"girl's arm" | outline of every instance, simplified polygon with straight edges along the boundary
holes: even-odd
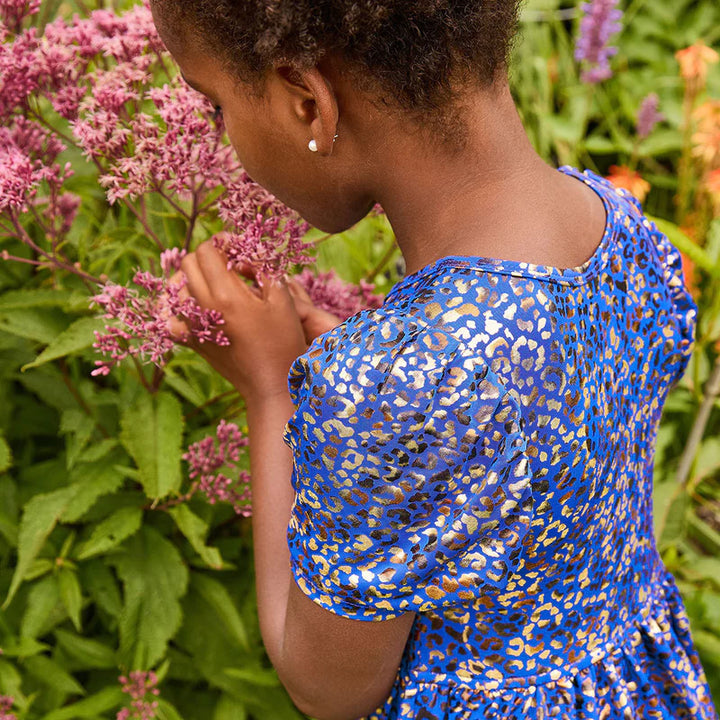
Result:
[[[377,709],[389,695],[415,614],[379,622],[364,622],[340,617],[318,606],[299,589],[291,574],[287,530],[295,495],[291,482],[293,457],[283,438],[284,427],[294,410],[287,385],[287,375],[292,361],[307,348],[301,321],[286,285],[265,282],[261,291],[255,291],[236,275],[227,271],[224,257],[207,242],[182,262],[190,292],[202,306],[222,311],[231,346],[194,346],[213,366],[237,387],[246,400],[249,426],[255,566],[260,627],[266,650],[284,686],[301,711],[320,720],[354,720]]]

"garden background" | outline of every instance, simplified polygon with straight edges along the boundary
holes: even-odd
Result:
[[[168,280],[184,251],[212,236],[236,264],[247,260],[271,273],[294,272],[316,302],[343,317],[377,303],[403,272],[392,234],[380,208],[346,234],[328,237],[310,228],[244,176],[223,139],[222,122],[202,98],[182,84],[154,32],[146,7],[123,1],[0,0],[0,624],[0,719],[141,718],[238,720],[299,718],[263,655],[254,601],[246,445],[242,399],[196,355],[171,343],[166,318],[179,311],[191,318],[191,333],[207,342],[223,341],[221,319],[191,306]],[[720,109],[720,5],[714,0],[595,0],[586,6],[558,0],[528,0],[512,62],[512,87],[533,144],[549,162],[593,169],[640,197],[647,212],[683,253],[686,279],[700,309],[696,345],[686,376],[669,395],[657,441],[655,506],[657,539],[666,564],[675,575],[687,605],[695,639],[716,698],[720,699]]]

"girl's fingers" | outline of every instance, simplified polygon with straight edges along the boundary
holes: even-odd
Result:
[[[225,295],[225,291],[229,288],[236,300],[236,293],[244,293],[251,296],[258,296],[248,286],[245,282],[240,280],[234,272],[228,270],[226,257],[213,245],[212,241],[207,241],[198,247],[196,251],[197,261],[209,288],[215,298],[223,302],[229,299]]]
[[[181,267],[187,279],[187,288],[190,294],[204,307],[211,307],[211,296],[208,284],[198,263],[196,253],[190,253],[182,261]]]

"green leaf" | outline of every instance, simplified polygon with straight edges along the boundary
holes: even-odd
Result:
[[[4,472],[10,468],[12,464],[12,452],[1,431],[0,434],[0,472]]]
[[[23,577],[23,580],[30,581],[38,578],[52,571],[56,566],[54,561],[48,558],[36,558],[33,562],[28,570]]]
[[[0,312],[18,309],[37,308],[60,307],[64,306],[72,297],[72,293],[68,291],[60,291],[52,289],[25,289],[21,290],[11,291],[4,292],[0,298]]]
[[[55,662],[48,657],[43,655],[38,655],[28,658],[25,662],[25,666],[30,675],[34,676],[36,680],[60,692],[75,695],[86,695],[85,690],[74,678]]]
[[[44,628],[49,619],[61,603],[60,592],[56,575],[47,575],[32,586],[28,594],[25,609],[20,628],[21,637],[36,638]]]
[[[105,326],[105,321],[97,318],[84,317],[76,321],[56,337],[50,343],[38,356],[34,361],[22,367],[22,371],[41,365],[54,360],[81,352],[91,347],[95,341],[95,331],[102,331]]]
[[[18,528],[16,523],[5,513],[3,508],[0,505],[0,536],[4,537],[7,542],[13,547],[16,547],[18,535]]]
[[[58,628],[54,632],[58,645],[64,653],[83,669],[112,669],[116,667],[115,650],[92,638],[81,637],[71,632]]]
[[[664,219],[646,215],[669,240],[675,247],[686,255],[699,267],[716,277],[720,278],[720,267],[716,265],[706,251],[689,238],[677,225]]]
[[[217,616],[225,627],[230,637],[244,650],[249,650],[248,636],[243,621],[232,597],[226,587],[219,581],[205,574],[194,572],[191,577],[191,586],[215,612]]]
[[[109,458],[95,463],[77,465],[70,474],[71,486],[75,491],[72,501],[62,513],[60,517],[61,522],[73,523],[78,521],[94,504],[99,497],[116,492],[122,485],[124,481],[124,476],[115,466]]]
[[[138,466],[141,482],[149,498],[159,499],[179,489],[182,480],[180,464],[182,453],[181,447],[184,423],[180,403],[174,396],[166,393],[160,393],[154,396],[144,394],[134,406],[127,409],[123,415],[121,439]]]
[[[70,618],[77,631],[81,632],[82,593],[76,572],[68,568],[62,567],[58,573],[58,585],[62,602],[67,611]]]
[[[247,720],[247,710],[244,704],[240,701],[227,694],[223,694],[220,698],[216,706],[213,716],[213,720]]]
[[[97,693],[73,704],[50,712],[44,715],[43,720],[70,720],[95,718],[119,707],[124,704],[126,697],[119,686],[110,686],[104,688]]]
[[[112,571],[101,560],[91,560],[80,565],[80,573],[82,580],[82,586],[98,608],[114,618],[119,618],[122,611],[122,601],[119,586]]]
[[[141,527],[143,512],[140,507],[126,507],[118,510],[96,526],[87,541],[80,546],[76,554],[77,560],[84,560],[88,558],[103,554],[116,547],[133,534]]]
[[[707,551],[710,555],[715,556],[720,555],[720,534],[708,524],[695,515],[691,513],[688,518],[687,522],[688,528],[688,534]]]
[[[188,572],[177,549],[154,528],[146,526],[128,540],[122,554],[114,555],[108,560],[115,568],[124,586],[124,606],[120,618],[120,642],[119,659],[122,665],[138,669],[149,669],[165,654],[168,642],[179,628],[181,621],[180,599],[186,592],[188,581]]]
[[[158,705],[156,713],[157,720],[183,720],[182,716],[178,712],[173,705],[162,698],[158,698]]]
[[[50,493],[35,496],[26,504],[20,525],[18,540],[18,560],[7,597],[2,607],[6,608],[12,600],[24,577],[31,564],[43,546],[48,536],[54,528],[59,518],[71,501],[75,493],[75,487],[65,487]]]
[[[67,316],[58,310],[52,309],[20,309],[0,312],[0,330],[10,334],[46,344],[50,343],[67,328]]]
[[[183,503],[173,508],[169,512],[174,519],[178,527],[188,540],[193,548],[207,565],[214,569],[221,569],[224,564],[218,548],[208,547],[205,543],[208,531],[207,523],[191,511],[187,504]]]
[[[279,685],[279,680],[274,670],[257,667],[246,667],[242,668],[224,668],[223,672],[230,677],[244,681],[254,685],[266,687],[274,687]]]
[[[51,649],[47,644],[39,642],[32,638],[24,637],[12,638],[3,641],[2,649],[4,657],[15,657],[20,659],[41,653]]]
[[[22,696],[21,688],[22,684],[22,679],[16,668],[10,663],[0,658],[0,695],[13,696],[16,700]]]

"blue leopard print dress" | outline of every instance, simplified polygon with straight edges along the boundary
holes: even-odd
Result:
[[[716,715],[676,586],[660,561],[653,537],[652,506],[653,450],[665,396],[684,371],[692,348],[696,309],[683,284],[679,253],[641,212],[635,200],[595,174],[564,167],[559,170],[589,185],[603,200],[607,216],[604,236],[594,255],[581,267],[563,269],[475,257],[447,256],[404,278],[392,289],[381,309],[361,312],[318,339],[292,366],[289,383],[296,410],[284,434],[293,452],[296,499],[288,531],[292,570],[301,591],[332,613],[363,621],[380,621],[414,610],[416,617],[390,698],[370,718],[377,720],[573,719],[596,720],[715,719]]]

